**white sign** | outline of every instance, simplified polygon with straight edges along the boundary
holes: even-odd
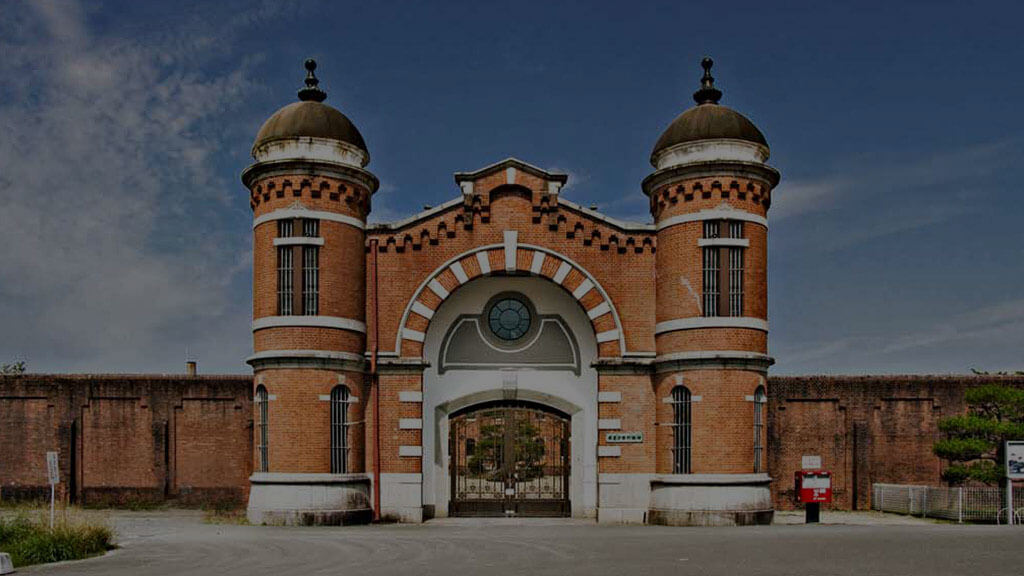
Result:
[[[51,451],[46,453],[47,459],[48,480],[51,485],[59,484],[58,452]]]
[[[643,432],[610,432],[606,434],[606,442],[611,443],[643,443]]]
[[[803,455],[802,458],[801,469],[820,469],[822,463],[820,455]]]
[[[1024,479],[1024,441],[1008,441],[1006,445],[1006,474],[1008,478],[1013,480]]]

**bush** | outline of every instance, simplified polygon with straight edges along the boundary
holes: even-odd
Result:
[[[48,520],[41,517],[34,519],[25,513],[11,518],[0,518],[0,551],[9,553],[15,568],[35,564],[80,559],[100,554],[112,548],[113,532],[108,526],[92,522],[70,520],[65,518],[54,524],[53,530],[49,528]]]

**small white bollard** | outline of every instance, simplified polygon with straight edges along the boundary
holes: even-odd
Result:
[[[9,554],[5,553],[0,553],[0,575],[11,574],[15,572],[13,565],[10,558]]]

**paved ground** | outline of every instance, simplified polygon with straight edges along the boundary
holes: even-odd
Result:
[[[792,525],[734,528],[607,527],[581,521],[545,520],[442,520],[420,525],[394,525],[335,528],[282,528],[205,524],[199,514],[183,512],[125,513],[110,516],[123,547],[104,557],[71,563],[23,569],[24,573],[94,575],[288,575],[374,575],[549,574],[624,575],[628,574],[717,575],[755,574],[772,575],[939,575],[952,574],[1017,575],[1024,573],[1024,528],[938,524],[878,515],[829,515],[822,520],[852,522],[814,526]]]

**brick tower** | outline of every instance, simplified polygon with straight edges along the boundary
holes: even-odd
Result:
[[[697,105],[678,116],[659,138],[650,158],[655,171],[642,182],[657,229],[656,279],[655,373],[653,383],[657,399],[658,445],[673,448],[658,451],[656,477],[652,484],[650,521],[671,524],[742,524],[770,522],[772,513],[765,449],[765,376],[772,361],[767,354],[767,215],[771,192],[780,174],[766,163],[770,150],[762,133],[743,115],[718,103],[723,93],[714,87],[711,58],[704,58],[701,88],[693,94]]]
[[[365,409],[368,392],[364,364],[366,334],[365,223],[378,179],[365,169],[370,157],[362,136],[352,122],[338,110],[322,103],[327,94],[319,88],[313,60],[306,60],[306,84],[298,93],[299,100],[280,109],[263,124],[252,148],[253,163],[242,174],[253,212],[253,355],[247,360],[254,368],[254,472],[251,482],[248,516],[253,523],[301,523],[334,524],[370,520],[370,480],[365,469]]]

